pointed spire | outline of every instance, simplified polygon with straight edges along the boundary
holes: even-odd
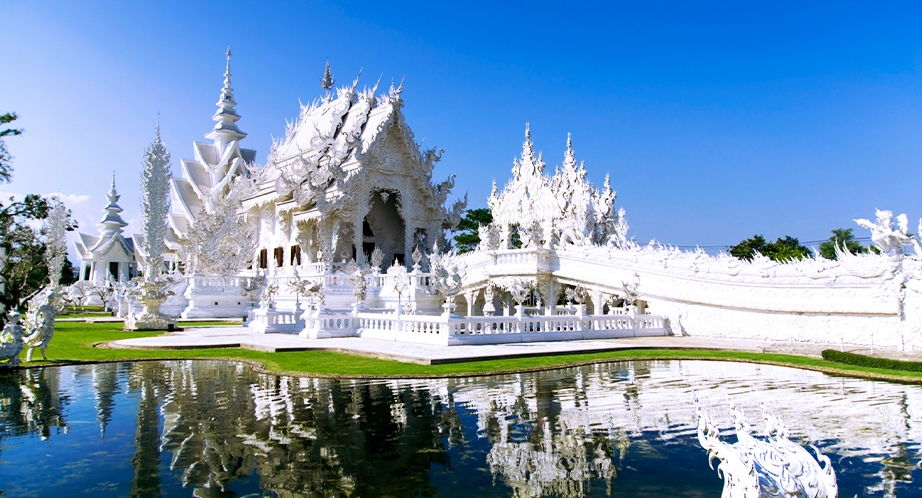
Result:
[[[100,226],[100,240],[111,238],[114,235],[122,233],[122,228],[128,225],[121,217],[120,214],[123,210],[117,203],[121,196],[116,191],[115,176],[114,170],[111,183],[107,196],[108,203],[102,210],[104,214],[103,218],[96,224]]]
[[[533,143],[530,137],[530,127],[529,123],[526,123],[525,138],[521,158],[521,166],[526,167],[526,172],[531,175],[540,174],[543,170],[543,162],[540,155],[536,158],[535,156]]]
[[[115,179],[115,171],[113,171],[111,184],[110,189],[107,195],[107,199],[108,199],[110,203],[115,203],[119,200],[120,196],[117,192],[116,188]]]
[[[571,135],[568,131],[567,146],[563,163],[563,167],[566,169],[571,168],[575,168],[576,164],[575,153],[572,147],[572,140]]]
[[[327,60],[322,78],[320,82],[322,89],[329,92],[333,89],[335,83],[328,60]]]
[[[230,59],[232,54],[229,46],[226,52],[226,70],[224,74],[224,83],[219,100],[216,104],[218,108],[212,119],[217,123],[211,132],[205,135],[206,138],[213,139],[221,148],[231,141],[244,139],[248,135],[237,128],[236,122],[241,118],[234,108],[237,104],[234,99],[233,90],[231,86]]]

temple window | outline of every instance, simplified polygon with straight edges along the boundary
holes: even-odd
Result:
[[[259,253],[259,268],[264,269],[268,268],[268,260],[267,249],[261,249]]]

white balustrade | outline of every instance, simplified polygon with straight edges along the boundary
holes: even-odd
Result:
[[[657,315],[560,315],[472,317],[454,316],[401,315],[394,313],[366,313],[356,314],[356,333],[363,337],[447,345],[592,339],[662,335],[667,335],[664,318]]]

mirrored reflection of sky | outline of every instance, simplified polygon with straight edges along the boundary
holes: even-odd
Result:
[[[272,137],[284,134],[286,120],[297,116],[299,103],[319,98],[322,67],[328,58],[338,85],[348,84],[362,70],[360,87],[405,77],[405,114],[419,141],[447,149],[435,180],[458,172],[456,195],[470,192],[471,207],[483,207],[494,177],[502,186],[520,149],[526,121],[550,169],[562,161],[567,132],[597,185],[609,171],[636,238],[685,245],[730,245],[759,232],[770,239],[788,234],[806,242],[828,238],[832,228],[853,227],[852,218],[872,216],[875,208],[905,212],[916,221],[922,214],[917,195],[922,178],[922,81],[920,77],[922,8],[918,3],[852,4],[837,2],[745,2],[607,4],[424,2],[281,2],[270,5],[235,2],[37,2],[10,0],[0,3],[4,28],[0,112],[17,111],[26,134],[7,140],[15,159],[14,183],[0,186],[3,192],[63,193],[85,231],[95,232],[112,170],[116,172],[129,232],[138,231],[140,161],[160,111],[163,133],[177,172],[180,158],[192,156],[191,141],[204,140],[222,81],[225,47],[231,44],[233,83],[246,147],[255,148],[264,163]]]

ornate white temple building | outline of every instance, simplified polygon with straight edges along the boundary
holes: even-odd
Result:
[[[843,252],[836,262],[819,257],[781,263],[759,256],[749,263],[725,254],[715,256],[655,245],[640,246],[628,237],[624,211],[615,209],[616,195],[607,177],[601,190],[590,183],[568,137],[561,164],[550,174],[526,130],[521,157],[514,161],[511,178],[501,191],[495,185],[487,202],[495,221],[480,229],[481,244],[476,251],[460,256],[449,253],[446,231],[456,226],[466,207],[466,198],[449,200],[454,174],[439,183],[432,178],[442,150],[420,148],[403,116],[403,84],[376,95],[378,86],[358,90],[358,79],[335,90],[329,70],[322,79],[323,97],[301,108],[281,139],[274,141],[265,166],[255,165],[255,152],[239,145],[246,135],[238,128],[228,49],[225,77],[208,143],[193,143],[194,159],[180,162],[180,175],[173,179],[167,262],[184,274],[175,274],[163,312],[188,317],[246,316],[255,333],[286,332],[313,338],[354,336],[445,345],[603,338],[665,334],[808,341],[820,343],[870,345],[907,349],[922,347],[922,238],[909,235],[906,219],[881,211],[877,221],[858,220],[872,231],[880,254],[853,255]],[[96,271],[104,265],[100,249],[111,247],[124,222],[107,216],[99,238],[82,235],[79,251]]]
[[[97,235],[78,233],[78,237],[74,244],[74,249],[80,261],[79,276],[80,281],[102,282],[109,278],[119,282],[126,282],[137,275],[134,241],[123,236],[123,228],[128,225],[122,218],[120,214],[123,210],[117,203],[120,197],[116,189],[114,173],[107,197],[108,203],[103,209],[104,217],[97,223],[99,230]]]

